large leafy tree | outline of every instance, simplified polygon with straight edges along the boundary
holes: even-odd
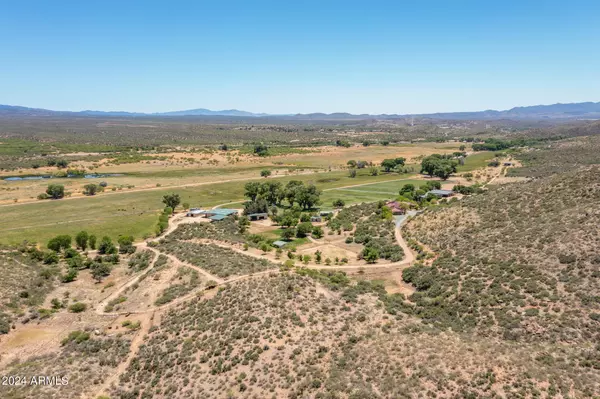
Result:
[[[118,237],[119,251],[119,253],[124,254],[130,253],[128,254],[130,254],[135,252],[136,248],[133,244],[134,240],[134,237],[130,235],[122,235]]]
[[[286,240],[290,240],[294,238],[296,234],[296,232],[295,228],[287,228],[283,230],[281,234],[282,239]]]
[[[300,224],[299,224],[296,229],[296,233],[297,237],[301,238],[305,237],[312,232],[313,227],[311,223],[309,222],[305,222]]]
[[[72,239],[71,236],[67,235],[60,235],[55,237],[50,240],[49,241],[47,245],[48,248],[54,251],[59,252],[64,249],[70,248]]]
[[[453,159],[449,159],[439,154],[433,154],[422,159],[421,166],[421,173],[425,173],[433,177],[434,176],[439,177],[444,180],[448,179],[451,174],[456,172],[457,161]]]
[[[261,143],[254,146],[254,153],[259,156],[266,156],[269,154],[267,146]]]
[[[250,199],[250,201],[255,201],[259,195],[261,190],[261,184],[258,182],[247,182],[244,187],[245,191],[244,195]]]
[[[290,227],[296,226],[298,223],[298,218],[294,213],[289,211],[285,211],[283,215],[280,218],[279,224],[283,227],[289,228]]]
[[[88,239],[88,242],[91,249],[96,249],[96,243],[97,239],[95,235],[90,235]]]
[[[97,282],[101,282],[103,277],[110,275],[111,271],[111,266],[108,264],[104,263],[94,262],[91,267],[91,273],[93,277]]]
[[[78,247],[83,251],[85,251],[88,245],[89,236],[87,232],[85,231],[81,231],[76,235],[75,240],[77,247]]]
[[[94,196],[99,190],[99,186],[98,186],[95,184],[89,183],[91,184],[86,184],[84,187],[84,192],[83,190],[84,195]]]
[[[267,201],[263,198],[257,198],[256,200],[247,202],[245,204],[244,215],[247,215],[257,213],[267,213],[268,211],[268,205]]]
[[[434,169],[434,176],[441,178],[443,180],[447,180],[452,174],[456,172],[457,162],[454,160],[450,160],[446,159],[438,162]]]
[[[432,155],[424,157],[422,160],[421,165],[421,173],[425,173],[433,177],[435,168],[440,160],[443,158],[440,154],[432,154]]]
[[[295,203],[299,188],[303,186],[303,182],[295,180],[290,180],[286,185],[284,190],[284,194],[285,198],[291,206]]]
[[[98,253],[103,255],[106,254],[115,254],[117,251],[117,249],[110,238],[108,236],[104,236],[101,240],[99,245],[98,248]]]
[[[381,165],[384,169],[385,172],[390,172],[396,165],[395,160],[391,159],[384,159],[381,163]]]
[[[46,190],[46,194],[52,198],[53,199],[60,199],[64,197],[65,193],[64,186],[59,184],[49,184]]]
[[[172,209],[174,211],[177,206],[181,203],[181,199],[179,195],[180,194],[172,193],[171,194],[167,194],[163,196],[162,202],[168,207]]]
[[[296,200],[300,206],[304,209],[309,209],[319,204],[320,200],[321,191],[317,189],[315,185],[309,183],[309,185],[298,188],[296,195]]]
[[[370,247],[368,247],[364,249],[362,254],[364,259],[369,263],[376,263],[379,258],[379,253],[377,249]]]
[[[384,159],[380,165],[384,168],[385,172],[390,172],[391,170],[396,168],[400,166],[404,166],[405,162],[405,158],[401,157],[397,157],[399,158],[389,159]]]
[[[282,185],[280,182],[276,182],[270,181],[271,182],[266,182],[262,184],[260,189],[261,195],[268,203],[269,205],[273,205],[278,204],[281,197]]]

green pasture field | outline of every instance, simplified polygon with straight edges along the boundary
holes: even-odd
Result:
[[[92,197],[85,197],[74,199],[48,200],[0,207],[0,243],[15,244],[26,240],[43,243],[54,236],[60,234],[74,235],[79,231],[84,229],[99,237],[107,235],[115,239],[121,234],[130,234],[139,240],[145,235],[153,234],[160,210],[164,207],[161,201],[164,194],[173,192],[179,193],[183,202],[187,202],[193,207],[209,207],[228,202],[238,202],[244,198],[244,180],[234,182],[218,183],[182,188],[161,188],[150,190],[108,192]],[[394,174],[368,175],[368,171],[361,170],[356,178],[349,178],[347,171],[341,171],[285,177],[274,179],[284,184],[291,179],[315,183],[320,190],[352,185],[401,179],[409,176]],[[331,194],[327,191],[323,195],[324,204],[331,203],[332,198],[344,198],[349,203],[381,199],[381,195],[374,195],[351,192],[343,195]],[[258,177],[255,181],[265,181]]]
[[[418,187],[426,182],[424,180],[406,179],[382,182],[376,183],[369,183],[359,186],[335,189],[331,189],[324,191],[321,197],[322,203],[321,208],[325,210],[329,210],[333,208],[332,202],[337,199],[341,199],[345,201],[346,205],[382,200],[393,199],[398,196],[400,188],[405,184],[413,184]]]
[[[459,173],[471,171],[477,169],[486,167],[489,161],[494,158],[494,152],[485,151],[469,155],[465,160],[465,164],[457,166],[457,172]]]
[[[109,192],[93,197],[52,201],[44,201],[0,207],[0,243],[15,244],[25,240],[43,242],[58,234],[75,234],[84,228],[97,236],[107,235],[117,239],[119,234],[130,234],[138,239],[153,233],[159,211],[163,206],[161,200],[164,193],[177,192],[182,196],[182,202],[186,202],[195,207],[209,207],[228,202],[238,202],[243,199],[244,181],[236,181],[181,188],[174,187],[154,190]],[[291,179],[315,183],[321,190],[325,190],[322,196],[323,209],[330,209],[332,200],[340,198],[349,204],[393,198],[403,184],[410,183],[419,185],[423,182],[412,180],[410,175],[384,174],[370,177],[368,169],[359,170],[356,178],[350,178],[347,171],[340,171],[281,177],[276,179],[284,184]],[[458,171],[463,172],[486,166],[488,161],[494,157],[492,152],[481,152],[467,157],[465,165],[459,166]],[[132,175],[148,177],[176,177],[188,174],[197,174],[198,170],[176,170],[172,171],[154,171],[147,174],[141,173]],[[202,173],[226,174],[227,168],[204,169]],[[265,166],[248,166],[257,172]],[[331,190],[345,186],[362,185],[345,189]],[[389,147],[381,147],[377,150],[390,151]],[[264,180],[257,177],[256,181]]]
[[[395,180],[374,183],[358,183],[363,185],[345,188],[326,188],[321,195],[321,204],[320,209],[325,210],[329,210],[333,209],[332,201],[337,199],[341,199],[345,201],[346,205],[350,205],[359,203],[376,201],[380,200],[393,199],[397,197],[400,189],[404,184],[414,184],[418,186],[425,184],[425,180],[405,179]],[[227,207],[238,208],[242,208],[244,201],[239,201],[227,205]]]
[[[100,237],[106,235],[116,239],[121,234],[131,234],[138,240],[153,233],[162,204],[161,199],[164,194],[172,192],[180,193],[183,201],[194,207],[209,207],[228,202],[238,202],[244,198],[244,180],[224,183],[217,183],[181,188],[161,188],[153,190],[108,192],[92,197],[51,201],[43,201],[0,207],[0,243],[13,244],[27,240],[45,243],[49,238],[59,234],[74,234],[84,229]],[[394,198],[403,184],[410,183],[418,185],[424,183],[410,178],[415,175],[382,174],[370,177],[368,169],[360,170],[355,178],[350,178],[347,171],[340,171],[281,177],[276,179],[284,184],[291,179],[315,183],[319,189],[324,190],[322,197],[323,209],[330,209],[332,201],[339,198],[350,204]],[[459,173],[486,166],[488,161],[494,157],[492,152],[483,152],[468,156],[465,165],[459,167]],[[197,171],[163,171],[154,172],[156,177],[176,176],[181,173],[197,173]],[[202,173],[224,173],[224,169],[217,168]],[[343,189],[337,189],[338,187],[364,185]],[[265,181],[258,177],[254,181]],[[261,167],[256,167],[257,173]]]
[[[126,177],[149,178],[171,178],[176,179],[199,175],[206,176],[225,176],[234,172],[249,171],[255,171],[258,179],[260,176],[260,171],[265,170],[269,170],[274,171],[278,170],[285,171],[289,170],[293,171],[300,168],[291,167],[259,165],[233,165],[226,168],[206,168],[198,169],[194,168],[184,169],[172,169],[154,170],[146,172],[142,171],[127,172]],[[310,169],[312,168],[304,168],[304,170]]]
[[[381,200],[393,199],[399,195],[396,194],[386,194],[355,191],[341,190],[332,190],[330,191],[325,191],[321,196],[322,205],[319,207],[323,210],[332,210],[333,206],[332,204],[333,200],[340,199],[344,200],[345,204],[349,205],[366,202],[371,202]]]
[[[378,193],[385,194],[392,194],[397,195],[401,187],[406,184],[413,184],[418,187],[419,186],[425,184],[425,180],[407,179],[403,179],[396,181],[390,181],[375,183],[370,183],[364,184],[360,186],[355,187],[351,187],[335,190],[333,191],[358,191]]]

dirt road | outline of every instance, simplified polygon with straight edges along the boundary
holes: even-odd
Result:
[[[152,247],[146,241],[135,245],[140,250],[151,250],[154,254],[154,258],[147,269],[125,283],[111,294],[102,300],[95,309],[96,314],[112,317],[134,314],[141,324],[132,341],[128,355],[107,378],[101,386],[97,389],[92,397],[107,395],[112,385],[117,385],[119,376],[126,371],[130,364],[137,354],[150,328],[159,321],[162,312],[170,308],[203,294],[206,288],[202,287],[163,305],[137,312],[103,312],[105,306],[112,300],[119,297],[124,291],[138,282],[143,275],[150,273],[155,266],[158,256],[163,253]],[[414,260],[414,255],[402,236],[400,231],[401,225],[396,225],[395,230],[395,238],[404,251],[405,257],[402,261],[389,263],[366,265],[362,264],[337,266],[315,265],[303,265],[310,269],[350,271],[357,270],[397,271],[409,266]],[[214,280],[217,284],[212,290],[224,285],[267,275],[280,273],[280,269],[271,269],[256,273],[238,276],[226,280],[213,275],[201,268],[183,261],[170,254],[164,254],[177,266],[191,267],[209,279]],[[246,251],[233,244],[204,239],[195,241],[217,245],[257,259],[268,259],[275,262],[281,262],[270,255],[264,255]],[[168,236],[181,224],[195,222],[192,218],[185,218],[184,214],[180,214],[171,219],[168,227],[162,237]]]

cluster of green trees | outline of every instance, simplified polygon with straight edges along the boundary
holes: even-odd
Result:
[[[386,205],[385,201],[380,201],[376,203],[365,203],[346,208],[342,210],[333,218],[328,223],[329,228],[339,234],[343,231],[351,231],[356,227],[354,233],[346,238],[346,243],[355,243],[363,245],[364,247],[357,259],[363,259],[370,263],[375,263],[380,258],[396,261],[402,259],[403,253],[402,248],[398,246],[393,233],[395,225],[391,209]]]
[[[169,218],[172,213],[172,208],[168,207],[165,207],[159,217],[155,232],[157,236],[161,235],[168,227],[168,224]]]
[[[424,196],[428,191],[436,189],[441,189],[441,183],[438,181],[429,181],[417,188],[414,184],[407,184],[403,185],[399,192],[400,198],[402,200],[412,201],[417,202],[422,202],[423,200],[422,196]],[[434,196],[430,198],[425,198],[426,201],[432,198],[438,198]]]
[[[65,250],[72,247],[71,246],[72,238],[68,235],[60,235],[55,237],[48,241],[47,248],[56,252],[60,252],[61,250]]]
[[[45,193],[39,194],[37,199],[41,200],[50,199],[61,199],[65,197],[68,193],[65,192],[64,184],[57,184],[53,183],[48,185]],[[83,195],[91,196],[95,195],[100,192],[103,192],[107,184],[103,182],[97,185],[92,183],[84,185]]]
[[[119,253],[124,254],[131,254],[135,252],[137,248],[133,245],[134,239],[134,237],[130,235],[120,235],[117,241],[119,245]]]
[[[55,166],[60,169],[65,168],[67,167],[69,163],[67,160],[63,159],[57,159],[51,158],[46,161],[47,165],[47,166],[51,167]]]
[[[333,207],[338,208],[343,208],[345,205],[345,201],[341,199],[334,199],[332,203]]]
[[[349,168],[349,177],[353,178],[357,175],[356,169],[363,169],[369,167],[369,171],[370,175],[377,176],[381,169],[372,163],[374,162],[350,160],[346,163]],[[385,172],[393,172],[401,173],[405,172],[404,168],[406,159],[402,157],[391,159],[384,159],[381,164],[381,166]]]
[[[481,143],[476,143],[472,145],[473,151],[497,151],[507,149],[518,145],[519,141],[497,139],[495,138],[490,138]]]
[[[321,191],[316,188],[313,184],[305,184],[301,181],[291,180],[285,186],[280,182],[269,181],[265,182],[249,182],[244,185],[245,195],[250,200],[245,204],[244,215],[255,213],[267,213],[270,206],[281,206],[284,200],[287,201],[288,206],[292,207],[296,204],[303,209],[309,209],[313,208],[320,203],[320,199]]]
[[[93,250],[98,249],[98,253],[102,255],[113,254],[117,254],[117,248],[113,243],[109,236],[103,236],[100,242],[97,246],[97,240],[95,235],[91,235],[86,231],[80,231],[75,237],[76,248],[82,251],[85,251],[89,248]],[[58,253],[67,251],[72,248],[72,239],[70,235],[58,235],[48,241],[47,248]],[[133,236],[119,236],[118,242],[120,246],[119,248],[119,252],[124,253],[131,253],[135,252],[135,246],[133,246]]]
[[[59,184],[49,184],[47,188],[45,193],[39,194],[37,198],[40,200],[49,199],[60,199],[64,198],[65,194],[65,189],[63,185]]]
[[[376,167],[372,162],[359,160],[359,161],[354,160],[350,160],[346,163],[349,168],[349,177],[351,178],[355,178],[357,174],[357,169],[363,169],[367,167],[368,166],[370,166],[370,174],[374,176],[378,175],[379,173],[379,168]]]
[[[155,233],[157,236],[163,233],[168,227],[168,223],[169,217],[173,214],[176,207],[180,205],[181,201],[180,195],[175,193],[171,193],[163,196],[162,201],[165,205],[165,207],[159,216],[159,219],[155,231]],[[189,209],[189,204],[185,203],[183,205],[184,209]]]
[[[339,147],[343,147],[347,148],[351,147],[352,144],[348,141],[347,140],[343,140],[337,139],[335,145]]]
[[[442,180],[446,180],[455,172],[459,162],[450,155],[433,154],[423,158],[421,164],[421,173],[425,173],[432,177],[435,176],[441,178]]]
[[[313,226],[310,221],[312,214],[303,212],[299,206],[292,206],[291,208],[287,209],[281,214],[273,216],[273,220],[283,228],[282,235],[281,235],[284,240],[290,240],[294,237],[302,238],[311,235],[315,238],[322,238],[324,234],[323,229],[319,226]]]
[[[385,172],[390,172],[393,170],[402,170],[398,168],[402,168],[405,164],[406,159],[402,157],[397,157],[399,158],[391,159],[385,159],[381,162],[381,166],[383,167]]]
[[[553,136],[555,137],[539,138],[521,138],[506,140],[505,139],[491,138],[484,139],[483,142],[476,142],[472,145],[473,151],[499,151],[511,148],[529,146],[541,143],[560,139],[560,136]],[[464,141],[477,141],[476,139],[468,138]]]
[[[270,155],[269,154],[269,150],[267,146],[262,143],[254,146],[254,151],[253,149],[254,154],[262,157]]]
[[[338,139],[335,144],[336,146],[343,147],[351,147],[352,145],[349,141],[345,140]],[[363,140],[362,143],[363,146],[367,147],[373,144],[375,144],[378,142],[373,142],[369,140]],[[391,142],[388,140],[383,140],[378,143],[384,146],[388,146]]]
[[[479,184],[475,184],[470,186],[460,185],[455,185],[452,190],[461,194],[466,195],[477,194],[483,192],[483,190]]]
[[[350,160],[347,162],[347,166],[351,169],[362,169],[368,167],[366,166],[371,166],[374,164],[371,162],[367,161],[363,161],[359,160],[359,161],[354,160]]]
[[[91,196],[95,195],[99,192],[103,192],[105,188],[101,185],[97,185],[92,183],[84,185],[84,189],[83,194],[86,195]]]
[[[353,241],[364,246],[363,250],[358,257],[367,261],[367,263],[375,263],[381,258],[393,261],[398,261],[402,259],[403,255],[402,249],[398,246],[393,237],[389,235],[389,231],[392,230],[394,225],[392,212],[390,208],[386,206],[384,201],[379,201],[374,213],[370,215],[367,219],[361,220],[357,223]]]
[[[42,261],[46,264],[57,264],[62,257],[67,267],[66,271],[60,275],[60,280],[64,283],[68,283],[73,281],[77,278],[79,270],[90,269],[91,273],[95,280],[99,282],[105,277],[110,275],[112,269],[111,264],[116,264],[120,261],[119,254],[133,254],[137,248],[133,245],[134,237],[126,235],[119,236],[118,241],[118,249],[109,236],[103,236],[97,246],[97,240],[95,235],[90,234],[86,231],[80,231],[75,237],[75,248],[72,247],[73,241],[71,235],[59,235],[49,240],[47,244],[48,251],[44,252],[32,247],[29,251],[30,256],[36,260]],[[98,255],[93,259],[89,258],[85,251],[89,248],[93,250],[97,249]]]

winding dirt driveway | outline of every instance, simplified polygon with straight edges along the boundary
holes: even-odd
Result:
[[[208,289],[201,287],[166,304],[141,311],[117,312],[103,312],[105,306],[112,300],[119,297],[124,291],[138,282],[145,275],[152,271],[160,254],[167,256],[175,266],[183,266],[193,268],[207,278],[216,282],[215,286],[210,289],[215,290],[224,285],[266,275],[281,273],[279,269],[271,269],[256,273],[248,274],[225,279],[220,278],[199,267],[183,261],[172,255],[163,253],[149,245],[147,241],[136,244],[137,250],[149,250],[153,252],[154,256],[148,268],[143,272],[135,276],[126,282],[100,302],[95,309],[96,314],[111,317],[116,317],[134,314],[140,316],[140,329],[136,331],[131,343],[128,355],[95,391],[94,397],[106,395],[112,385],[117,383],[119,375],[125,372],[137,354],[150,329],[160,318],[163,311],[200,295]],[[326,269],[331,270],[348,271],[364,269],[364,270],[373,269],[391,271],[401,270],[411,265],[415,260],[414,254],[405,241],[400,232],[401,224],[395,226],[395,237],[398,244],[404,251],[405,257],[402,261],[390,263],[374,264],[360,264],[336,266],[318,265],[303,265],[303,267],[320,270]],[[197,240],[197,242],[208,243],[232,250],[247,256],[259,259],[270,258],[265,255],[258,254],[243,250],[235,245],[214,240]],[[185,214],[178,214],[170,220],[169,226],[162,236],[164,238],[176,230],[179,225],[194,222],[192,218],[185,219]],[[229,203],[216,206],[214,208],[229,204]],[[277,262],[282,263],[274,259],[268,259]]]

